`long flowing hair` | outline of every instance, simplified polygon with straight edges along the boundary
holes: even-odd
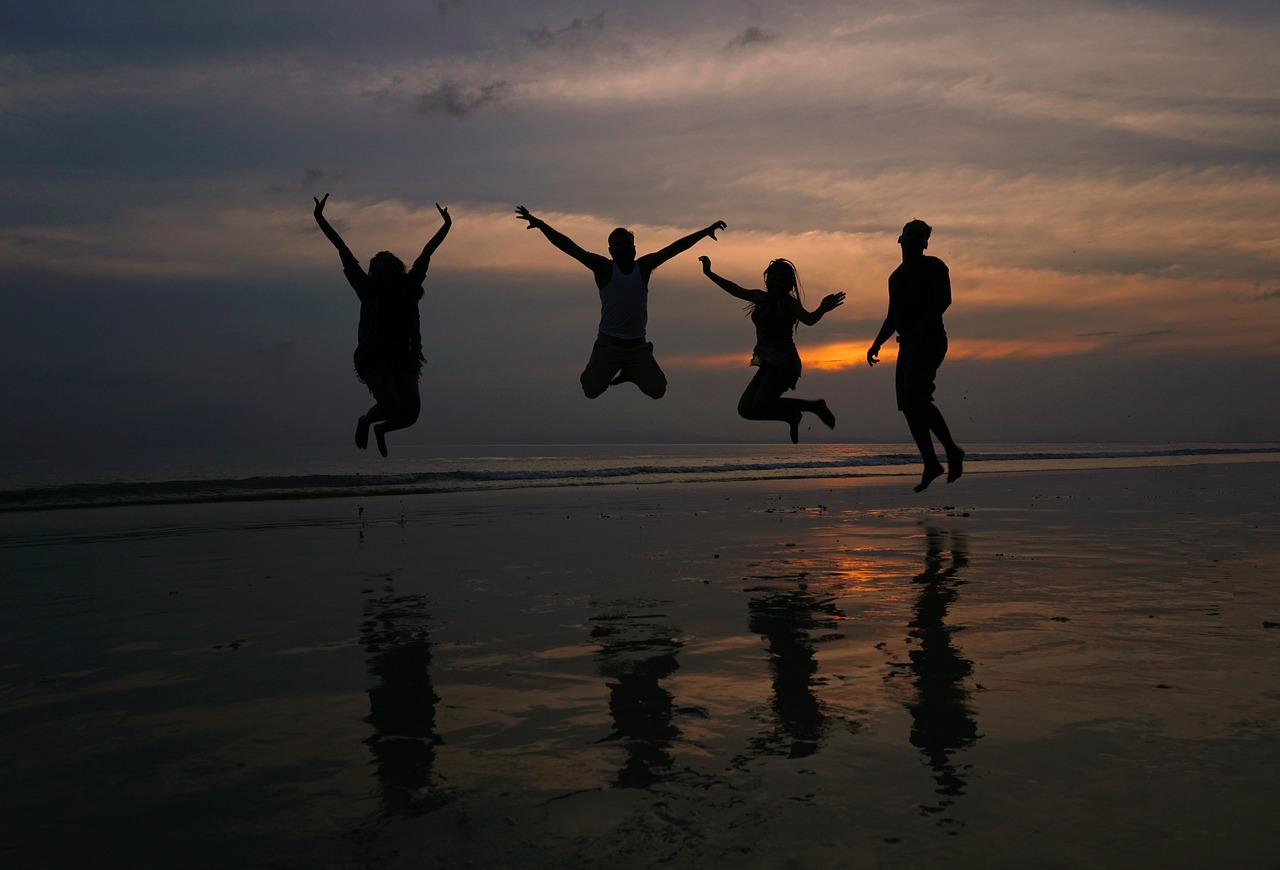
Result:
[[[803,304],[803,292],[797,269],[792,262],[784,258],[778,258],[770,261],[763,273],[766,291],[769,296],[768,303],[776,303],[782,301],[782,297],[791,296]],[[750,314],[754,313],[757,303],[752,302],[747,305],[745,310]]]

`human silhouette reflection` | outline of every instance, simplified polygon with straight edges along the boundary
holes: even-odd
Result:
[[[436,786],[433,775],[435,747],[444,743],[435,731],[435,709],[439,700],[430,681],[431,645],[428,639],[430,620],[424,595],[396,595],[389,580],[383,589],[384,595],[366,600],[360,640],[368,656],[368,672],[379,681],[368,691],[370,712],[365,721],[374,727],[374,733],[365,741],[373,755],[380,792],[380,805],[383,816],[412,816],[429,812],[447,803],[447,794]]]
[[[591,636],[599,647],[595,657],[598,673],[606,679],[610,691],[609,708],[614,726],[612,732],[600,742],[621,741],[627,755],[612,785],[623,788],[646,788],[671,777],[673,770],[671,748],[681,733],[674,720],[676,711],[672,694],[661,684],[679,668],[677,654],[683,645],[677,633],[651,603],[626,603],[592,618]]]
[[[959,579],[959,571],[968,565],[967,543],[962,535],[928,527],[924,570],[912,579],[919,588],[908,633],[915,643],[909,654],[909,669],[915,688],[914,698],[905,705],[913,718],[909,742],[918,748],[932,770],[940,799],[936,806],[921,806],[922,813],[940,813],[965,791],[967,783],[963,775],[966,766],[954,764],[953,757],[955,753],[975,743],[979,737],[976,720],[968,703],[969,693],[964,681],[972,674],[972,664],[953,643],[953,635],[963,627],[946,624],[948,609],[958,598],[958,587],[967,582]],[[950,539],[949,559],[943,557]]]
[[[813,755],[821,748],[833,718],[814,690],[825,682],[818,675],[817,644],[842,637],[836,630],[844,615],[835,602],[834,596],[810,589],[804,573],[763,578],[768,584],[746,589],[752,596],[749,602],[749,630],[764,637],[772,681],[770,708],[772,727],[765,733],[752,739],[743,755],[734,761],[737,765],[762,756],[801,758]]]

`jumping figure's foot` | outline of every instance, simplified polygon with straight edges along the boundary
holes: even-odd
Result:
[[[963,461],[966,453],[963,450],[956,448],[955,452],[948,455],[948,470],[947,483],[953,482],[962,476],[963,472]]]
[[[383,457],[387,457],[388,453],[383,426],[380,424],[374,426],[374,433],[378,450]]]
[[[921,481],[918,485],[914,487],[914,491],[918,493],[927,489],[931,482],[944,473],[946,469],[939,463],[932,465],[926,465],[922,475]]]
[[[358,420],[358,424],[355,436],[355,443],[358,448],[363,450],[367,448],[368,442],[369,423],[365,416],[361,416]]]
[[[817,407],[813,410],[817,417],[829,428],[834,429],[836,424],[835,417],[824,400],[817,400]]]
[[[789,433],[791,442],[794,444],[798,443],[799,439],[799,426],[802,418],[801,414],[797,413],[796,416],[789,421]]]

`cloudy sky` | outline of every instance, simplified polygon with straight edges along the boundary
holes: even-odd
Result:
[[[796,262],[811,306],[827,292],[846,290],[847,304],[797,337],[807,368],[796,395],[828,398],[842,439],[907,439],[893,404],[891,364],[869,370],[863,355],[882,318],[901,224],[918,216],[935,226],[931,250],[952,268],[951,352],[939,379],[939,402],[962,443],[1021,440],[1280,440],[1280,12],[1273,1],[905,2],[689,0],[435,0],[431,2],[58,0],[7,9],[0,39],[0,403],[0,436],[7,447],[345,444],[369,398],[350,370],[359,308],[311,214],[312,196],[331,193],[327,214],[362,261],[387,248],[410,260],[440,224],[434,202],[449,206],[455,228],[432,262],[424,302],[424,418],[399,443],[587,441],[694,436],[783,440],[786,427],[740,421],[734,411],[754,336],[739,304],[702,277],[696,256],[707,253],[719,273],[751,287],[774,256]],[[730,229],[661,267],[651,282],[649,334],[672,385],[659,403],[625,387],[588,402],[576,382],[593,340],[599,307],[590,274],[513,216],[519,203],[598,253],[611,227],[629,225],[643,254],[719,219]]]

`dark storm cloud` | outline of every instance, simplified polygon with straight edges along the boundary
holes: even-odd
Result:
[[[605,29],[605,13],[603,10],[590,19],[574,18],[570,24],[553,31],[545,26],[534,29],[527,29],[522,32],[530,44],[538,48],[548,48],[568,42],[576,42],[585,37],[601,32]]]
[[[772,41],[774,37],[755,26],[750,26],[732,39],[726,46],[726,50],[731,51],[739,49],[761,45]]]
[[[455,117],[464,117],[486,107],[502,105],[510,91],[510,84],[503,80],[497,80],[471,89],[451,80],[446,80],[434,89],[421,95],[415,108],[419,114],[443,114]]]

